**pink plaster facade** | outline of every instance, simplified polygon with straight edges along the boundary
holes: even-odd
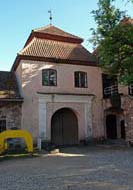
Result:
[[[43,93],[58,93],[63,94],[60,101],[54,102],[51,101],[46,103],[46,133],[45,139],[50,140],[51,126],[51,118],[54,113],[61,108],[65,107],[70,108],[76,113],[78,120],[78,124],[79,140],[82,140],[88,137],[87,126],[89,124],[85,124],[88,117],[90,118],[90,126],[92,126],[91,136],[95,138],[103,137],[104,135],[103,121],[102,100],[102,85],[101,72],[99,68],[94,66],[89,66],[61,64],[53,63],[22,60],[19,65],[16,71],[16,74],[20,80],[21,88],[22,93],[24,98],[24,102],[22,108],[22,127],[30,131],[35,139],[39,137],[39,101],[40,95],[37,93],[41,93],[41,98],[43,97]],[[57,70],[57,86],[53,87],[47,86],[42,86],[42,70],[46,68],[51,68]],[[78,88],[74,87],[74,71],[82,71],[87,72],[87,78],[88,88]],[[71,100],[71,96],[66,103],[64,99],[67,94],[74,94],[76,98],[78,95],[78,100]],[[85,114],[85,109],[86,101],[89,101],[89,106],[90,104],[88,116]]]

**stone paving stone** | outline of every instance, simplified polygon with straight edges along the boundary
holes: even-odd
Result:
[[[67,148],[61,150],[62,153],[53,155],[40,155],[40,157],[20,159],[4,160],[0,162],[0,190],[63,190],[117,190],[133,190],[133,148],[114,148],[106,149],[98,147],[73,147]]]

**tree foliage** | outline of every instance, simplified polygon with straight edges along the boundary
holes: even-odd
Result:
[[[129,0],[127,1],[133,3],[133,0]]]
[[[119,81],[125,84],[133,83],[133,24],[132,24],[128,22],[121,22],[121,20],[125,18],[125,13],[120,11],[120,10],[115,8],[113,5],[114,0],[99,0],[98,6],[98,10],[92,11],[97,27],[96,29],[92,29],[92,37],[91,41],[97,50],[97,55],[99,59],[100,66],[103,68],[104,72],[108,73],[113,76],[118,76]]]

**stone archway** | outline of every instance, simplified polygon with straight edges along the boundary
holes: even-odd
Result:
[[[77,117],[73,111],[71,109],[67,108],[64,108],[57,110],[52,117],[51,122],[51,141],[53,144],[60,145],[71,145],[78,144],[78,122]]]

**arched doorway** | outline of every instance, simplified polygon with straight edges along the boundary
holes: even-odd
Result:
[[[65,108],[63,108],[59,110],[55,112],[56,113],[52,116],[51,125],[51,142],[57,145],[69,145],[78,144],[78,123],[77,118],[73,111],[71,109]]]
[[[109,114],[111,115],[107,115],[106,118],[106,128],[107,138],[110,139],[117,139],[117,128],[116,115],[115,115]]]

